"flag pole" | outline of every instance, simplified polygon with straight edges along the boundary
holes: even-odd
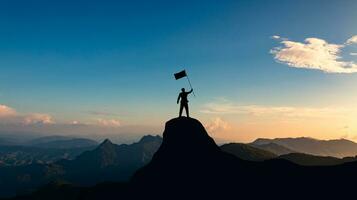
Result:
[[[194,97],[196,97],[196,96],[193,90],[190,80],[188,76],[188,74],[186,74],[187,79],[191,88],[193,92]]]

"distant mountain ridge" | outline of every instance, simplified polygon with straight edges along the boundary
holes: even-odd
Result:
[[[77,185],[83,186],[87,186],[106,181],[127,181],[136,170],[148,163],[161,144],[162,140],[161,136],[144,136],[141,140],[135,143],[118,145],[114,144],[108,139],[104,140],[101,144],[94,149],[86,151],[81,154],[72,160],[65,159],[49,164],[36,164],[24,165],[16,167],[0,167],[0,197],[8,196],[12,196],[17,192],[25,192],[39,187],[50,182],[57,181],[63,181]],[[23,147],[26,148],[35,148],[33,147]]]
[[[247,144],[239,143],[228,143],[230,144],[225,144],[219,147],[223,150],[223,151],[234,155],[241,159],[245,160],[254,161],[262,161],[272,159],[278,157],[277,155],[269,151],[264,150]]]
[[[357,153],[357,143],[349,140],[344,139],[328,140],[319,140],[311,138],[303,137],[297,138],[286,138],[264,139],[260,138],[251,143],[252,145],[257,146],[268,145],[266,144],[272,143],[280,145],[289,149],[293,151],[308,154],[322,156],[329,156],[341,158],[346,157],[354,157]]]
[[[269,151],[264,150],[253,146],[249,144],[235,143],[229,143],[231,144],[222,145],[221,148],[223,151],[231,154],[241,159],[249,161],[254,161],[258,162],[261,161],[265,161],[275,159],[280,159],[287,160],[296,164],[304,166],[329,166],[338,165],[349,162],[357,161],[357,157],[349,157],[339,158],[328,156],[319,156],[301,153],[290,153],[279,155],[279,156]],[[277,147],[274,148],[280,148],[279,145],[273,144]],[[272,144],[274,143],[270,143],[268,144]]]
[[[139,141],[132,144],[122,144],[120,145],[114,144],[108,139],[104,140],[96,149],[89,151],[83,153],[73,160],[63,160],[56,163],[57,165],[62,166],[66,173],[63,175],[63,179],[75,184],[85,185],[89,185],[104,181],[121,181],[128,180],[135,171],[149,162],[154,154],[161,145],[162,139],[160,136],[145,136]]]
[[[55,162],[61,159],[73,159],[80,154],[85,151],[94,149],[98,144],[96,141],[88,139],[82,138],[76,138],[64,136],[47,136],[45,137],[41,137],[24,142],[16,143],[11,142],[3,139],[3,144],[0,144],[0,166],[16,166],[33,164],[37,163],[42,164],[47,164]]]
[[[248,145],[252,146],[256,148],[271,152],[279,156],[282,155],[293,153],[296,153],[296,151],[294,151],[284,146],[276,144],[277,143],[269,143],[257,145],[253,143],[250,143],[246,145]]]
[[[26,143],[24,144],[30,146],[34,146],[44,148],[54,148],[61,149],[76,148],[80,148],[93,146],[97,146],[98,142],[95,141],[90,139],[82,138],[71,137],[61,136],[45,136],[47,137],[43,137],[37,138]]]
[[[12,167],[34,164],[49,164],[58,161],[62,159],[73,159],[85,151],[91,150],[95,148],[95,146],[82,147],[76,148],[66,148],[62,149],[48,148],[43,148],[31,146],[0,146],[0,167],[8,166],[9,167],[14,166]]]

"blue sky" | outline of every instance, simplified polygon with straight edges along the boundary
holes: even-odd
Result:
[[[181,87],[189,87],[185,80],[175,81],[172,74],[183,69],[187,70],[198,97],[190,97],[193,116],[209,123],[218,119],[236,128],[229,133],[238,132],[240,120],[248,118],[240,113],[230,114],[211,112],[202,112],[208,104],[228,103],[233,105],[281,107],[283,106],[316,108],[345,105],[357,100],[354,94],[357,81],[357,75],[353,73],[329,73],[319,70],[290,67],[285,63],[278,62],[270,52],[274,47],[281,46],[281,40],[275,40],[270,37],[276,35],[289,40],[303,43],[306,38],[319,38],[334,44],[344,44],[346,40],[357,34],[357,1],[179,1],[32,1],[2,0],[0,6],[0,104],[11,108],[24,115],[32,113],[45,113],[51,116],[56,123],[69,123],[76,121],[83,123],[94,123],[99,117],[104,120],[118,120],[123,125],[153,125],[162,126],[163,122],[177,115],[176,97]],[[351,62],[357,62],[357,57],[348,54],[357,51],[356,45],[348,45],[340,54],[345,59]],[[255,135],[264,136],[263,132],[253,131]]]

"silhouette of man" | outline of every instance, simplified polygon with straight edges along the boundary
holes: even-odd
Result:
[[[192,88],[189,92],[185,92],[185,90],[186,89],[182,88],[177,100],[177,105],[179,102],[180,101],[180,106],[179,117],[183,116],[182,115],[183,108],[185,108],[187,118],[188,116],[189,118],[188,98],[187,100],[188,93],[189,95],[193,90]],[[181,99],[181,102],[180,100]]]

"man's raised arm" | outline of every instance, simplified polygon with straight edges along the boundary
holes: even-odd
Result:
[[[189,94],[193,92],[193,91],[192,87],[191,90],[187,93]]]

